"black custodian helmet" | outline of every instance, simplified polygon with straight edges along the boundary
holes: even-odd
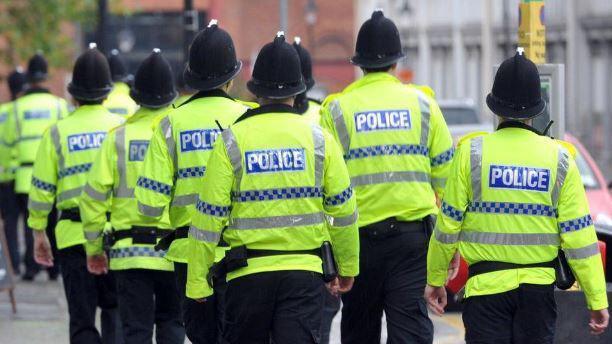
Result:
[[[170,65],[161,53],[160,49],[155,48],[152,52],[140,65],[136,73],[134,85],[130,92],[130,96],[139,104],[145,107],[154,108],[158,108],[166,106],[173,102],[177,95],[175,87],[173,73]]]
[[[10,73],[7,79],[8,85],[11,95],[12,99],[16,98],[17,94],[23,91],[26,81],[26,76],[23,72],[23,70],[21,67],[17,67],[15,70]]]
[[[523,55],[523,49],[519,48],[515,56],[504,61],[500,66],[496,74],[491,93],[486,97],[486,102],[490,110],[497,115],[501,117],[513,119],[523,120],[535,117],[543,113],[547,104],[541,95],[540,80],[539,73],[535,64]]]
[[[189,49],[189,61],[184,72],[184,79],[186,84],[194,89],[205,91],[218,88],[236,77],[242,68],[242,62],[237,59],[234,44],[230,35],[224,30],[218,27],[218,20],[212,19],[207,27],[196,35]]]
[[[351,59],[352,63],[363,68],[381,68],[392,65],[405,56],[403,53],[398,29],[392,20],[386,18],[381,10],[377,10],[372,13],[371,18],[365,21],[361,27],[358,34],[356,44],[356,53]]]
[[[307,91],[311,89],[315,85],[315,81],[312,74],[312,59],[310,54],[308,50],[301,45],[301,38],[295,36],[293,46],[296,50],[300,59],[301,69],[302,74],[307,88]]]
[[[28,61],[27,76],[27,81],[31,83],[43,81],[47,79],[48,75],[48,64],[42,53],[43,52],[38,52]]]
[[[113,49],[107,57],[110,69],[113,82],[120,82],[129,83],[133,80],[133,76],[129,74],[128,70],[122,57],[117,49]]]
[[[95,101],[104,99],[113,88],[109,65],[106,58],[97,48],[96,43],[90,43],[88,49],[78,57],[75,63],[72,76],[72,80],[68,86],[68,91],[75,99],[83,101]]]
[[[300,65],[300,59],[297,52],[293,46],[286,42],[284,32],[279,31],[273,42],[267,44],[262,48],[257,57],[254,66],[251,80],[247,84],[247,88],[258,97],[275,99],[279,99],[291,97],[306,91],[306,87]]]

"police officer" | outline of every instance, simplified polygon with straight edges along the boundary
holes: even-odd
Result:
[[[0,210],[10,258],[14,274],[19,274],[20,266],[20,259],[17,230],[17,224],[19,213],[16,203],[14,180],[15,161],[14,150],[7,143],[3,136],[0,140]],[[12,102],[16,100],[22,93],[25,85],[25,75],[22,71],[22,67],[19,67],[10,73],[7,79],[12,101],[0,105],[0,133],[4,134],[5,126],[9,117],[13,115],[13,107]]]
[[[158,49],[154,49],[152,54],[142,62],[137,72],[131,95],[141,107],[125,124],[110,132],[102,145],[101,152],[90,171],[79,206],[83,217],[89,271],[97,275],[105,273],[108,269],[107,257],[103,249],[102,235],[106,224],[106,212],[110,212],[113,231],[110,237],[114,243],[110,249],[110,269],[114,271],[118,287],[118,299],[124,336],[127,343],[151,343],[155,326],[156,343],[183,343],[185,335],[177,289],[174,278],[172,262],[164,259],[162,251],[155,251],[154,246],[159,238],[171,230],[167,208],[159,220],[139,215],[133,191],[153,130],[152,124],[155,118],[168,111],[168,106],[176,97],[172,72],[169,64]]]
[[[53,266],[55,257],[61,266],[61,271],[70,319],[70,343],[101,343],[101,337],[95,326],[96,305],[103,309],[102,318],[102,337],[105,343],[115,343],[120,334],[117,330],[119,324],[114,285],[111,275],[95,276],[88,273],[83,245],[85,241],[78,207],[81,194],[86,182],[87,173],[90,169],[108,130],[122,123],[122,118],[107,111],[101,104],[112,88],[108,63],[92,42],[89,49],[78,58],[74,67],[72,81],[68,86],[68,90],[80,106],[70,115],[53,125],[44,132],[35,161],[30,196],[28,225],[35,231],[35,257],[37,262],[45,266]],[[47,226],[47,217],[56,204],[60,214],[55,230],[58,252],[54,255],[51,250],[51,245],[44,230]]]
[[[553,263],[561,247],[584,293],[591,316],[589,324],[592,334],[602,333],[608,324],[606,287],[597,240],[582,181],[574,160],[563,147],[548,137],[542,135],[531,126],[533,119],[543,113],[546,105],[541,96],[539,75],[536,66],[520,53],[502,63],[496,75],[491,93],[487,96],[487,106],[501,119],[497,131],[489,135],[473,135],[461,141],[449,175],[440,213],[428,256],[428,284],[425,295],[433,312],[441,314],[446,303],[445,283],[449,261],[458,248],[470,266],[463,317],[467,343],[553,343],[556,315],[554,292],[555,271]]]
[[[68,103],[63,99],[51,94],[44,85],[48,75],[48,69],[47,62],[41,53],[37,53],[29,60],[26,77],[28,86],[24,94],[13,102],[13,116],[9,116],[4,132],[4,137],[7,143],[12,146],[15,151],[18,166],[15,173],[15,191],[17,195],[17,204],[24,222],[26,251],[24,256],[26,270],[22,276],[23,280],[32,281],[41,268],[34,260],[32,230],[27,225],[27,209],[39,206],[34,202],[28,202],[28,194],[31,184],[32,168],[43,132],[50,126],[68,115]],[[53,243],[54,240],[53,231],[57,215],[53,209],[48,218],[47,233]],[[49,278],[53,280],[57,278],[58,270],[55,266],[48,269]]]
[[[179,94],[177,98],[173,103],[173,107],[176,108],[178,107],[190,99],[195,93],[193,89],[186,84],[185,79],[183,75],[183,70],[179,70],[181,71],[176,75],[176,82],[177,90]]]
[[[323,104],[321,124],[332,133],[342,148],[356,194],[359,212],[361,272],[352,291],[343,296],[341,334],[343,343],[379,343],[382,312],[386,314],[389,343],[428,343],[432,342],[433,328],[422,296],[426,280],[426,257],[428,237],[431,229],[431,216],[437,212],[436,195],[441,196],[453,152],[452,140],[441,112],[435,101],[415,87],[403,84],[392,75],[397,63],[403,56],[398,30],[393,22],[378,9],[362,26],[357,37],[356,50],[352,63],[360,67],[366,76],[352,84],[339,94],[329,96]]]
[[[307,96],[307,92],[312,89],[315,84],[312,74],[312,63],[311,56],[307,49],[302,46],[300,37],[295,37],[293,45],[299,55],[302,74],[307,88],[306,91],[296,96],[294,107],[298,110],[298,112],[311,121],[318,124],[320,121],[320,102]]]
[[[228,129],[223,132],[213,150],[199,195],[189,236],[191,242],[188,265],[187,296],[203,303],[214,292],[206,279],[215,257],[215,249],[222,237],[231,247],[222,263],[227,274],[226,309],[223,337],[224,343],[269,343],[270,338],[277,344],[318,342],[325,289],[322,277],[321,245],[328,240],[332,242],[340,277],[335,281],[337,293],[349,290],[358,271],[358,244],[356,206],[348,174],[339,149],[332,137],[318,125],[311,123],[297,114],[293,106],[294,97],[307,89],[300,70],[299,58],[294,48],[286,42],[283,32],[279,32],[273,42],[264,46],[257,57],[248,89],[259,98],[261,107],[247,111]],[[328,231],[326,216],[331,218]]]
[[[133,80],[133,76],[128,73],[125,63],[118,50],[114,48],[107,57],[113,82],[113,89],[106,99],[103,104],[110,112],[127,118],[137,111],[138,106],[130,96],[130,84]]]
[[[194,343],[215,343],[217,335],[216,301],[213,299],[201,304],[185,298],[185,287],[187,271],[187,243],[188,227],[191,222],[191,212],[195,206],[197,190],[201,188],[206,166],[214,141],[221,132],[220,127],[227,127],[237,119],[247,108],[227,94],[233,80],[241,70],[242,63],[237,60],[233,42],[229,34],[218,26],[217,20],[213,19],[208,26],[196,36],[190,48],[188,65],[184,73],[185,82],[192,88],[199,90],[196,94],[162,119],[154,133],[135,190],[139,210],[143,215],[158,218],[163,215],[164,209],[169,208],[171,225],[177,230],[162,241],[163,246],[169,246],[165,257],[175,262],[175,271],[179,290],[183,303],[184,320],[187,337]],[[224,250],[219,250],[220,258]]]

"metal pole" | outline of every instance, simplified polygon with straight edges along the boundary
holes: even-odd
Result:
[[[460,4],[460,0],[453,0],[452,5],[453,12],[452,17],[452,50],[455,88],[454,91],[454,96],[457,98],[464,98],[465,82],[465,55],[461,30]]]
[[[279,26],[281,31],[285,31],[286,36],[287,35],[288,27],[288,0],[279,0]]]
[[[503,0],[503,26],[505,42],[505,45],[504,57],[513,55],[512,52],[511,31],[510,23],[509,4],[509,0]]]
[[[423,84],[429,85],[431,72],[431,49],[427,32],[428,26],[427,0],[419,0],[417,11],[418,19],[418,62],[419,60],[418,66],[417,81]]]
[[[484,94],[488,93],[491,87],[492,83],[493,66],[492,61],[493,52],[492,31],[492,21],[493,13],[491,0],[483,0],[482,12],[481,41],[481,88],[483,94],[481,94],[481,116],[486,116],[485,112],[488,112],[485,102]]]
[[[198,14],[196,10],[194,10],[193,0],[184,0],[184,15],[183,20],[184,24],[183,41],[183,57],[184,63],[187,63],[189,56],[189,47],[198,29]]]
[[[108,0],[98,0],[98,22],[96,36],[96,41],[98,50],[105,54],[107,50],[105,35],[107,27],[108,11]]]

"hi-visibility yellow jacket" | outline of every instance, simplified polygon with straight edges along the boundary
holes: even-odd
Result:
[[[359,223],[360,227],[392,217],[405,221],[419,220],[438,211],[434,191],[441,197],[454,151],[451,136],[438,106],[434,100],[412,85],[405,85],[388,73],[370,73],[347,87],[342,93],[330,96],[324,101],[321,113],[321,125],[332,133],[342,148],[351,178],[351,183],[355,189],[360,216]]]
[[[190,245],[188,265],[187,296],[191,298],[207,297],[213,293],[205,278],[215,258],[215,249],[222,235],[230,247],[246,245],[250,249],[285,250],[310,250],[319,248],[325,240],[331,239],[340,276],[356,276],[359,268],[359,244],[356,205],[348,174],[339,149],[332,137],[319,126],[298,115],[292,106],[275,104],[248,111],[237,123],[224,131],[215,146],[208,163],[208,169],[200,188],[198,202],[193,212],[193,221],[189,234]],[[302,270],[321,272],[321,259],[315,255],[301,254],[289,254],[248,259],[248,266],[227,274],[228,280],[245,275],[267,271]]]
[[[435,231],[430,242],[428,257],[428,284],[435,286],[445,285],[448,264],[457,248],[469,264],[485,261],[495,261],[522,264],[542,263],[552,261],[562,247],[573,271],[585,293],[589,309],[598,310],[607,307],[606,288],[601,259],[584,189],[576,164],[566,149],[551,139],[532,132],[529,127],[517,122],[505,122],[494,134],[472,137],[461,141],[452,165]],[[552,284],[555,279],[554,268],[522,268],[480,274],[469,279],[466,285],[466,297],[501,293],[517,288],[521,283],[538,284]]]
[[[30,189],[32,172],[32,168],[43,133],[50,126],[68,115],[68,106],[65,100],[51,94],[46,89],[29,89],[24,95],[13,102],[13,115],[8,117],[4,130],[4,140],[8,145],[13,147],[18,166],[15,173],[15,191],[18,193],[28,193]]]
[[[103,106],[107,108],[110,112],[124,117],[129,117],[135,113],[139,108],[137,103],[131,98],[130,93],[130,88],[128,84],[121,82],[115,82],[112,90],[109,94],[105,101],[103,102]]]
[[[158,219],[169,207],[170,221],[173,228],[186,232],[191,221],[190,209],[194,208],[197,197],[197,191],[201,186],[207,163],[214,141],[221,132],[219,125],[226,128],[247,110],[246,106],[236,101],[220,90],[215,90],[199,93],[161,119],[153,134],[135,190],[135,195],[138,201],[138,208],[141,214]],[[186,237],[174,240],[166,255],[167,259],[178,262],[186,263]]]
[[[168,108],[152,109],[141,107],[125,124],[109,132],[88,176],[79,206],[83,222],[83,227],[87,241],[85,247],[88,255],[94,255],[103,253],[103,242],[102,237],[106,223],[106,213],[111,212],[110,220],[113,230],[117,233],[131,229],[135,226],[165,229],[169,232],[171,228],[167,209],[158,219],[140,215],[134,195],[134,189],[153,131],[151,124],[156,117],[163,113],[167,113]],[[155,251],[152,244],[134,244],[132,238],[125,238],[115,243],[109,252],[110,270],[145,269],[173,271],[173,266],[171,262],[163,258],[164,251]]]
[[[14,180],[14,175],[17,164],[15,157],[15,152],[12,148],[15,144],[9,144],[5,139],[5,127],[10,116],[13,116],[12,110],[13,112],[12,102],[0,104],[0,182],[6,182]]]
[[[320,113],[321,109],[321,104],[313,100],[308,99],[308,108],[305,113],[301,114],[303,116],[313,123],[319,124],[320,122],[321,117]]]
[[[32,178],[32,187],[30,191],[28,209],[29,213],[28,225],[35,230],[44,230],[47,226],[47,218],[55,203],[58,210],[78,210],[80,197],[89,171],[101,145],[109,130],[123,123],[123,118],[110,113],[101,105],[84,105],[76,109],[71,115],[48,128],[43,134],[36,158]],[[70,220],[61,220],[55,228],[58,250],[85,243],[81,222],[74,222]]]

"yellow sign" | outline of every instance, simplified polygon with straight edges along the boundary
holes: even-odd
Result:
[[[518,45],[525,48],[526,56],[536,64],[544,64],[546,61],[546,32],[544,22],[544,0],[522,0],[519,6],[519,20]]]

